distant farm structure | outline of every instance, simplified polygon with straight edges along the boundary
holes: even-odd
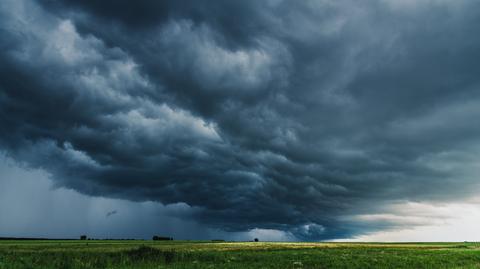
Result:
[[[158,236],[156,235],[154,236],[153,236],[152,240],[157,241],[168,241],[173,240],[173,237]]]

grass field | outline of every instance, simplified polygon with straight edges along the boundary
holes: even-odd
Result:
[[[480,244],[472,243],[408,243],[402,244],[368,243],[292,243],[244,242],[222,243],[183,241],[166,241],[162,242],[144,241],[74,241],[0,241],[0,269],[29,268],[214,268],[480,268]]]

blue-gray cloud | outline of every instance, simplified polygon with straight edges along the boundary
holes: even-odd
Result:
[[[353,1],[216,1],[205,3],[190,1],[101,1],[26,1],[3,1],[0,5],[0,127],[0,147],[16,160],[50,172],[56,185],[75,189],[84,194],[140,201],[154,201],[166,204],[185,203],[191,207],[172,214],[226,231],[244,231],[256,228],[287,231],[302,239],[344,238],[401,225],[397,222],[363,222],[356,216],[385,211],[384,205],[400,201],[430,201],[464,199],[478,190],[477,169],[480,128],[474,123],[480,112],[479,65],[480,38],[476,37],[476,25],[480,18],[479,4],[471,1],[365,1],[360,4]]]

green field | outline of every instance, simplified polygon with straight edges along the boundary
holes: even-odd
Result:
[[[480,268],[480,244],[474,243],[405,243],[401,244],[371,243],[296,243],[240,242],[224,243],[181,241],[165,241],[161,242],[145,241],[0,241],[0,269],[27,268]]]

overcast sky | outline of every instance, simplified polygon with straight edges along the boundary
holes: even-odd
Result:
[[[155,233],[179,238],[248,240],[256,236],[269,240],[465,240],[479,239],[466,223],[480,221],[480,201],[475,196],[480,189],[480,34],[480,2],[464,0],[288,1],[277,0],[159,1],[4,0],[0,2],[0,236],[76,237],[84,232],[96,237],[149,238]]]

